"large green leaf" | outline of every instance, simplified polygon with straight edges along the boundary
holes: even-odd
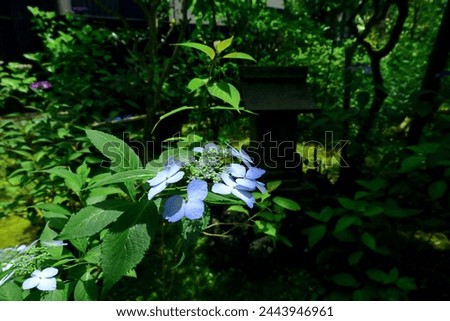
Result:
[[[156,220],[159,216],[154,202],[146,200],[134,204],[115,222],[106,235],[102,243],[101,266],[104,273],[104,286],[103,295],[111,288],[110,287],[136,266],[141,261],[149,247],[152,239],[157,227]]]
[[[74,293],[74,299],[77,301],[93,301],[97,299],[98,293],[98,288],[94,278],[89,271],[86,271],[78,281],[75,286]]]
[[[225,82],[215,82],[207,86],[208,91],[211,95],[220,99],[234,107],[235,109],[239,109],[239,106],[241,97],[239,91],[232,84]]]
[[[94,130],[86,130],[86,134],[96,148],[110,160],[110,170],[117,172],[122,172],[142,168],[141,163],[138,155],[122,140],[112,135]],[[125,182],[124,184],[129,195],[134,201],[136,193],[134,182]]]
[[[100,131],[87,129],[86,133],[88,137],[94,146],[105,156],[111,161],[110,169],[117,172],[120,172],[128,170],[138,169],[142,167],[139,157],[124,141],[114,136]]]
[[[130,207],[131,203],[121,200],[109,200],[83,208],[70,218],[61,233],[60,237],[63,239],[74,239],[81,238],[93,235],[99,232],[122,215],[127,208]]]

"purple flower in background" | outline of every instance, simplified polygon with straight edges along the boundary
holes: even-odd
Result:
[[[43,81],[39,81],[32,84],[31,84],[30,88],[33,89],[48,89],[52,88],[52,87],[51,83],[45,80]]]
[[[185,217],[192,220],[201,218],[203,215],[205,207],[203,202],[206,197],[208,193],[208,190],[206,181],[200,180],[192,180],[187,187],[187,202],[182,197],[178,195],[174,195],[168,198],[164,206],[163,217],[170,222],[176,222]]]
[[[181,180],[184,176],[184,172],[180,171],[181,167],[174,159],[175,158],[171,157],[162,171],[158,172],[156,176],[152,179],[147,181],[151,187],[148,193],[148,199],[151,200],[154,196],[162,191],[171,183],[175,183]]]
[[[88,11],[88,7],[82,6],[76,6],[72,7],[72,12],[75,13],[81,14],[82,13],[87,13]]]
[[[266,171],[262,169],[255,167],[249,167],[247,170],[243,165],[237,164],[231,164],[229,168],[229,172],[232,176],[236,178],[236,182],[238,185],[243,186],[251,190],[255,190],[256,187],[261,193],[265,193],[266,189],[264,183],[257,181],[256,180],[262,176]]]
[[[255,202],[255,200],[251,193],[249,188],[245,186],[240,185],[230,177],[229,173],[222,173],[221,177],[223,182],[224,183],[215,183],[212,187],[212,192],[219,194],[226,195],[232,194],[246,203],[249,208],[252,208]]]

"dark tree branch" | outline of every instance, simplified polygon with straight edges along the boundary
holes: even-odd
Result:
[[[372,103],[369,109],[368,115],[363,122],[356,138],[356,142],[359,143],[364,142],[374,124],[374,119],[381,108],[388,94],[384,87],[384,80],[381,71],[381,60],[389,54],[394,49],[400,38],[408,13],[408,0],[396,0],[395,3],[398,9],[398,16],[394,26],[391,31],[388,42],[386,43],[384,47],[377,51],[373,49],[369,43],[360,37],[357,38],[360,43],[364,46],[369,56],[371,63],[373,86],[374,90]],[[391,4],[393,3],[388,1],[383,9],[383,14],[386,14],[388,9],[388,3]]]

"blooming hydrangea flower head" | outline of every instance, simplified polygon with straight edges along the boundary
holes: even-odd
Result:
[[[252,190],[245,186],[240,185],[235,181],[231,178],[229,174],[224,172],[221,176],[223,183],[217,183],[212,186],[212,191],[218,194],[227,195],[232,194],[246,203],[249,208],[253,208],[255,200],[252,194],[249,192]]]
[[[52,291],[56,289],[56,281],[55,277],[58,273],[58,269],[52,267],[48,267],[41,271],[40,270],[36,270],[32,273],[30,278],[27,279],[23,282],[22,287],[24,290],[31,289],[36,287],[42,291]]]
[[[175,183],[181,180],[184,176],[184,172],[180,171],[181,167],[179,163],[175,161],[173,157],[170,157],[164,169],[159,172],[154,178],[148,181],[151,187],[148,193],[148,199],[150,200],[157,194],[161,192],[171,183]]]
[[[203,215],[205,207],[203,201],[206,197],[208,193],[208,190],[206,181],[200,180],[192,180],[187,187],[187,202],[179,195],[174,195],[168,198],[164,206],[163,217],[170,222],[176,222],[185,217],[192,220],[201,218]]]
[[[196,147],[192,150],[197,154],[192,158],[187,165],[189,169],[190,174],[189,179],[197,179],[215,182],[219,182],[221,180],[220,176],[224,169],[228,166],[231,155],[230,151],[226,148],[221,147],[213,143],[209,143],[201,147]]]
[[[265,184],[255,180],[262,176],[266,171],[262,169],[255,167],[249,167],[247,170],[243,165],[237,164],[231,164],[229,168],[229,172],[232,176],[236,178],[236,183],[241,186],[245,187],[249,190],[252,191],[257,188],[262,193],[266,192]]]

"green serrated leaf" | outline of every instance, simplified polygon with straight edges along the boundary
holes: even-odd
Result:
[[[206,45],[198,43],[192,42],[186,42],[182,43],[174,44],[174,45],[187,47],[195,49],[207,54],[210,59],[210,60],[214,60],[216,54],[214,49]]]
[[[225,82],[215,82],[207,86],[208,91],[210,95],[218,98],[229,104],[235,108],[235,109],[239,109],[239,106],[241,98],[240,94],[236,87],[229,83]]]
[[[154,221],[158,213],[154,202],[146,200],[133,204],[119,220],[115,222],[104,238],[102,244],[101,265],[104,275],[104,286],[103,295],[119,280],[129,271],[134,268],[141,261],[149,247],[152,239],[157,227]]]
[[[94,146],[105,156],[110,160],[110,170],[117,172],[121,172],[138,169],[142,167],[139,157],[124,141],[112,135],[99,131],[86,129],[86,134]],[[133,182],[123,182],[129,195],[134,201],[136,194],[136,190]]]
[[[109,159],[111,163],[110,166],[111,170],[118,172],[137,169],[142,168],[141,163],[139,157],[132,148],[131,148],[122,140],[114,136],[100,131],[87,129],[86,133],[88,137],[94,146],[105,156]]]
[[[22,301],[22,289],[18,285],[13,282],[7,282],[0,286],[0,301]]]
[[[75,286],[74,293],[74,299],[77,301],[93,301],[97,300],[98,294],[98,287],[93,276],[87,271],[77,282]]]
[[[99,232],[122,215],[127,208],[130,207],[131,203],[121,200],[109,200],[89,206],[88,206],[80,210],[79,212],[72,216],[63,229],[60,236],[63,239],[73,239],[82,238],[93,235]]]
[[[110,186],[106,186],[108,187],[100,187],[90,190],[89,196],[86,199],[86,204],[88,205],[92,205],[103,201],[106,200],[109,195],[118,194],[123,194],[122,190],[116,187]]]
[[[299,211],[301,208],[299,204],[293,200],[283,197],[277,196],[273,198],[273,202],[279,206],[285,209],[293,211]]]
[[[229,59],[240,59],[249,60],[255,62],[257,61],[250,55],[245,53],[239,52],[233,52],[223,56],[222,58]]]

